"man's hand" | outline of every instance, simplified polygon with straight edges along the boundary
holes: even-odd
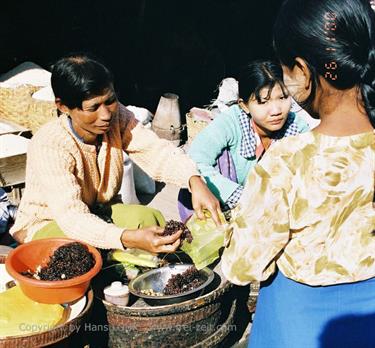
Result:
[[[207,186],[199,176],[192,176],[189,181],[190,188],[192,196],[192,205],[199,219],[205,219],[205,216],[203,212],[204,209],[208,210],[211,214],[211,216],[217,226],[221,225],[219,214],[221,213],[220,204],[216,197],[210,191]]]
[[[129,248],[136,248],[144,250],[155,254],[158,253],[170,253],[175,251],[178,247],[180,243],[180,237],[183,231],[179,231],[173,235],[165,236],[161,236],[165,230],[158,226],[153,226],[145,228],[125,230],[122,234],[121,239],[123,246]]]

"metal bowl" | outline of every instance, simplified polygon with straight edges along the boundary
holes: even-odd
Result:
[[[200,286],[194,289],[179,294],[173,295],[153,296],[144,294],[140,291],[150,289],[160,293],[162,292],[171,276],[180,273],[182,273],[194,265],[190,264],[171,264],[160,268],[151,270],[140,275],[134,279],[129,284],[129,291],[134,295],[143,299],[147,303],[151,305],[164,305],[183,302],[201,295],[205,289],[214,279],[214,272],[207,267],[199,271],[201,276],[204,281]]]

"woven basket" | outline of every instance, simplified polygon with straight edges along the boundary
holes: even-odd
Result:
[[[18,347],[26,348],[43,347],[55,344],[59,346],[58,342],[64,342],[63,346],[69,347],[69,338],[76,334],[79,328],[85,324],[90,316],[94,298],[93,291],[90,289],[86,296],[87,296],[87,302],[82,312],[75,318],[63,324],[57,326],[47,331],[39,333],[32,334],[25,336],[9,336],[9,337],[0,339],[0,348],[20,348]]]
[[[34,133],[45,123],[57,116],[56,105],[52,102],[39,100],[31,98],[33,94],[42,87],[27,85],[22,85],[16,88],[12,88],[0,87],[0,117],[23,126],[29,129]]]
[[[218,329],[214,333],[210,335],[202,341],[195,345],[190,348],[210,348],[223,347],[223,340],[227,337],[231,330],[233,330],[232,325],[234,319],[236,308],[236,301],[235,299],[231,306],[230,311],[226,319],[222,324],[218,325]]]
[[[48,122],[52,119],[57,117],[57,110],[55,102],[39,100],[32,98],[29,106],[28,115],[28,127],[34,134],[42,125]]]
[[[215,335],[215,330],[220,323],[220,319],[226,311],[232,301],[229,292],[232,285],[216,276],[213,285],[214,290],[200,297],[180,303],[161,306],[157,306],[151,307],[141,301],[127,307],[115,306],[104,300],[102,300],[107,312],[107,318],[109,326],[109,342],[108,346],[112,348],[129,347],[142,347],[146,348],[169,347],[191,347],[201,342],[212,335]],[[219,287],[220,280],[222,283]]]
[[[31,97],[33,93],[37,91],[40,87],[33,86],[29,85],[22,85],[16,88],[0,87],[0,113],[1,117],[20,124],[20,120],[22,121],[23,118],[27,117],[29,106],[31,102]]]
[[[196,120],[192,117],[190,113],[187,113],[186,116],[186,120],[188,135],[188,143],[191,143],[192,141],[195,137],[201,130],[207,126],[208,122],[201,120]]]

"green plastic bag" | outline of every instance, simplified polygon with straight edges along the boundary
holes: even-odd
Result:
[[[214,222],[209,212],[205,211],[206,220],[200,220],[194,213],[186,224],[187,228],[190,230],[194,240],[190,244],[185,240],[182,245],[181,248],[192,260],[198,270],[199,270],[213,263],[219,256],[219,249],[224,246],[224,228],[225,220],[224,215],[220,214],[220,218],[223,225],[218,227]]]

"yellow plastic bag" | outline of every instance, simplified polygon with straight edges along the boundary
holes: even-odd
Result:
[[[201,221],[194,213],[186,224],[193,237],[193,241],[189,243],[185,240],[182,245],[181,249],[191,258],[198,270],[199,270],[214,262],[219,256],[219,249],[224,246],[224,229],[225,219],[223,214],[219,215],[223,226],[217,227],[209,212],[204,212],[206,219]]]

